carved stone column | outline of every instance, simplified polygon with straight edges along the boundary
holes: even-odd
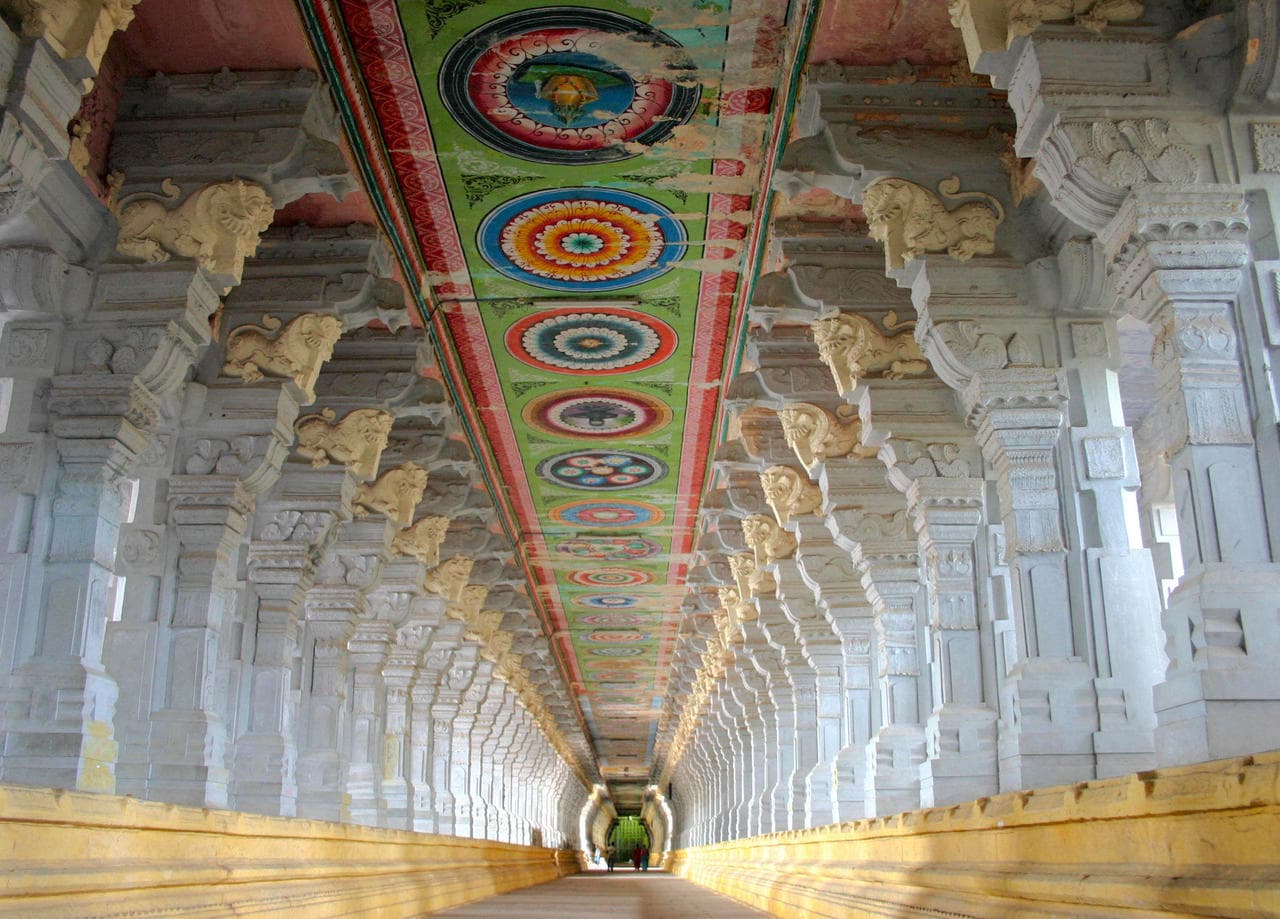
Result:
[[[1115,287],[1131,313],[1151,325],[1156,336],[1157,405],[1152,411],[1172,473],[1185,575],[1169,599],[1165,622],[1170,662],[1165,681],[1156,687],[1157,751],[1161,764],[1196,762],[1280,744],[1280,731],[1273,729],[1280,693],[1271,660],[1280,642],[1280,626],[1274,616],[1274,597],[1280,586],[1280,567],[1273,560],[1263,508],[1261,477],[1244,387],[1234,309],[1248,252],[1242,238],[1248,229],[1243,196],[1229,188],[1173,189],[1151,186],[1134,191],[1105,233]]]

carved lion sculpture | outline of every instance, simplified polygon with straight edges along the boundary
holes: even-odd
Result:
[[[820,357],[831,370],[841,395],[851,392],[861,379],[879,376],[891,380],[924,375],[930,368],[912,334],[886,335],[870,319],[854,314],[841,315],[816,321],[813,326]],[[914,323],[902,323],[909,329]]]
[[[884,243],[887,269],[901,269],[906,261],[918,258],[928,252],[944,252],[959,260],[967,260],[976,255],[994,253],[996,228],[1004,219],[1004,209],[994,197],[980,192],[958,194],[959,180],[954,177],[939,183],[939,190],[943,196],[955,200],[974,198],[949,211],[937,196],[924,187],[900,178],[888,178],[874,182],[864,193],[863,206],[872,238]]]
[[[165,261],[174,255],[191,258],[210,273],[228,275],[238,283],[242,272],[244,259],[255,252],[262,232],[270,225],[275,213],[274,205],[265,188],[237,179],[205,186],[174,208],[165,207],[165,201],[173,201],[180,197],[180,190],[168,179],[162,186],[164,198],[134,199],[122,204],[118,212],[119,231],[117,249],[123,255],[140,258],[152,263]]]
[[[318,414],[305,416],[295,425],[298,453],[311,461],[313,468],[323,468],[333,461],[343,463],[359,478],[369,478],[376,474],[380,458],[395,419],[391,413],[378,409],[358,409],[346,414],[340,422],[333,422],[336,416],[332,409],[325,409]]]
[[[402,528],[412,523],[414,509],[421,499],[428,480],[428,471],[409,461],[384,473],[375,482],[359,485],[353,500],[353,513],[357,516],[364,516],[370,513],[382,513]]]
[[[297,316],[281,329],[281,320],[264,314],[261,326],[245,325],[232,330],[228,335],[223,373],[240,378],[246,383],[258,382],[266,375],[291,378],[307,397],[308,403],[316,398],[313,388],[322,366],[332,355],[334,345],[342,333],[341,324],[337,317],[308,313]]]

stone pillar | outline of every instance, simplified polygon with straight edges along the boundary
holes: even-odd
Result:
[[[1271,663],[1280,641],[1273,600],[1280,585],[1280,567],[1274,562],[1263,510],[1261,476],[1244,387],[1234,310],[1249,249],[1243,240],[1248,227],[1243,195],[1230,188],[1165,188],[1153,185],[1135,190],[1104,233],[1116,290],[1130,313],[1150,324],[1157,338],[1153,354],[1158,381],[1157,404],[1153,411],[1172,475],[1185,575],[1169,599],[1164,623],[1170,664],[1164,681],[1156,687],[1157,751],[1161,764],[1197,762],[1279,745],[1280,686]]]

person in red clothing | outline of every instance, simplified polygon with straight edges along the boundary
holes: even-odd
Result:
[[[632,859],[634,870],[639,871],[642,859],[643,845],[638,843],[632,850]]]

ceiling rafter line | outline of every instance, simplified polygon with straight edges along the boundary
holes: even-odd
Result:
[[[374,169],[366,136],[385,150],[377,133],[367,132],[345,93],[337,91],[337,87],[349,87],[360,95],[368,106],[367,89],[358,74],[345,74],[338,65],[340,45],[355,59],[340,16],[333,8],[335,0],[300,0],[298,6],[312,50],[330,87],[342,126],[374,210],[407,278],[414,279],[427,276],[426,262],[415,234],[401,228],[389,202],[387,192]],[[474,418],[470,418],[469,407],[456,387],[454,377],[466,374],[442,374],[445,387],[464,416],[462,432],[473,452],[480,460],[481,477],[499,513],[499,523],[513,548],[520,546],[513,511],[493,477],[496,460],[477,436]],[[433,349],[442,362],[447,353],[457,359],[445,322],[420,284],[411,283],[412,298],[421,315]],[[580,727],[589,741],[592,735],[585,732],[586,723],[562,657],[556,656],[557,662]],[[588,743],[589,762],[583,764],[576,761],[569,765],[588,788],[595,783],[585,766],[594,766],[595,776],[602,778],[595,749]],[[420,263],[415,263],[404,237],[412,238]],[[542,624],[550,642],[545,610],[540,610]],[[327,28],[321,13],[328,13],[334,28]],[[400,211],[406,210],[404,202],[396,195]]]

